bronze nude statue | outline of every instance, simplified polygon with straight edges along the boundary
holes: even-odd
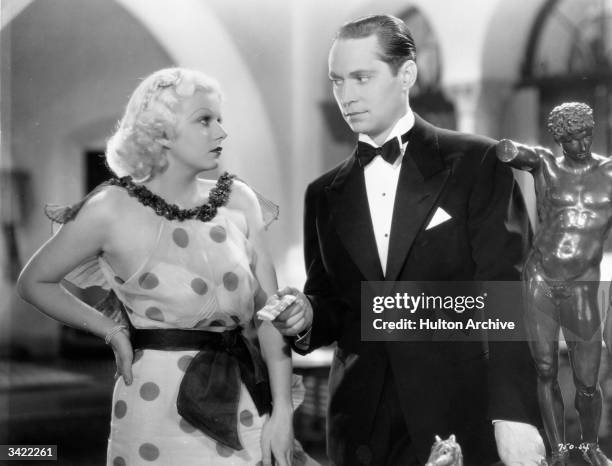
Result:
[[[581,426],[582,442],[579,447],[586,461],[593,465],[612,465],[597,444],[602,406],[602,396],[598,378],[602,346],[601,313],[597,299],[604,242],[612,225],[612,159],[591,153],[591,147],[594,124],[592,108],[582,103],[566,103],[553,108],[548,119],[548,128],[563,151],[563,156],[555,156],[548,148],[524,146],[506,139],[497,144],[497,157],[517,169],[529,171],[534,177],[539,225],[523,270],[527,327],[531,352],[538,372],[538,396],[545,430],[552,449],[551,465],[569,465],[569,444],[565,444],[564,406],[557,378],[558,368],[559,330],[563,331],[567,343],[576,391],[575,404]]]

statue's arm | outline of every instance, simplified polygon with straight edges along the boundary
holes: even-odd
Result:
[[[612,181],[612,157],[607,157],[609,158],[600,157],[604,160],[602,164],[605,172],[609,180]],[[592,154],[597,157],[599,157],[595,154]]]
[[[529,146],[515,142],[509,139],[503,139],[496,145],[496,154],[499,160],[519,170],[534,171],[540,167],[543,158],[553,156],[552,152],[546,148]]]

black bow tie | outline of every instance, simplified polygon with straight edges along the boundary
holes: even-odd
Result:
[[[361,167],[364,167],[370,163],[374,157],[380,155],[388,164],[393,164],[401,154],[400,147],[397,136],[387,141],[382,147],[374,147],[367,143],[362,141],[358,141],[356,156]],[[403,143],[404,143],[408,140],[409,132],[406,132],[401,138]]]

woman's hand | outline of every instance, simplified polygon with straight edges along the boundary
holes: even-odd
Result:
[[[116,366],[117,370],[117,375],[122,376],[126,385],[130,385],[133,380],[132,372],[133,350],[129,337],[126,331],[120,331],[111,337],[110,344],[115,355]]]
[[[291,466],[293,453],[294,439],[293,429],[292,408],[281,410],[276,408],[270,417],[266,420],[262,429],[261,440],[263,466],[270,466],[274,465],[281,466]]]

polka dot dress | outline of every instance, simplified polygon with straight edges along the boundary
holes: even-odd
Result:
[[[260,436],[264,418],[259,416],[251,398],[243,384],[241,391],[238,412],[239,423],[238,430],[244,449],[237,451],[215,441],[181,418],[176,409],[178,388],[186,367],[197,351],[165,351],[145,350],[133,367],[134,381],[129,387],[125,385],[122,378],[118,378],[113,395],[113,404],[107,465],[256,465],[261,458]]]
[[[206,223],[194,220],[179,222],[160,218],[156,244],[151,254],[131,277],[121,277],[100,257],[99,264],[108,283],[130,311],[128,316],[135,328],[177,328],[222,331],[248,324],[253,316],[253,296],[258,287],[251,270],[253,255],[249,241],[227,217],[222,207],[214,219]],[[239,420],[238,431],[244,450],[236,451],[208,437],[180,417],[176,407],[178,389],[184,372],[197,351],[175,351],[137,350],[133,367],[133,383],[127,387],[119,377],[114,388],[110,437],[108,447],[107,465],[117,466],[154,465],[220,465],[257,465],[261,460],[260,436],[264,418],[260,417],[246,388],[242,384],[238,413]]]

